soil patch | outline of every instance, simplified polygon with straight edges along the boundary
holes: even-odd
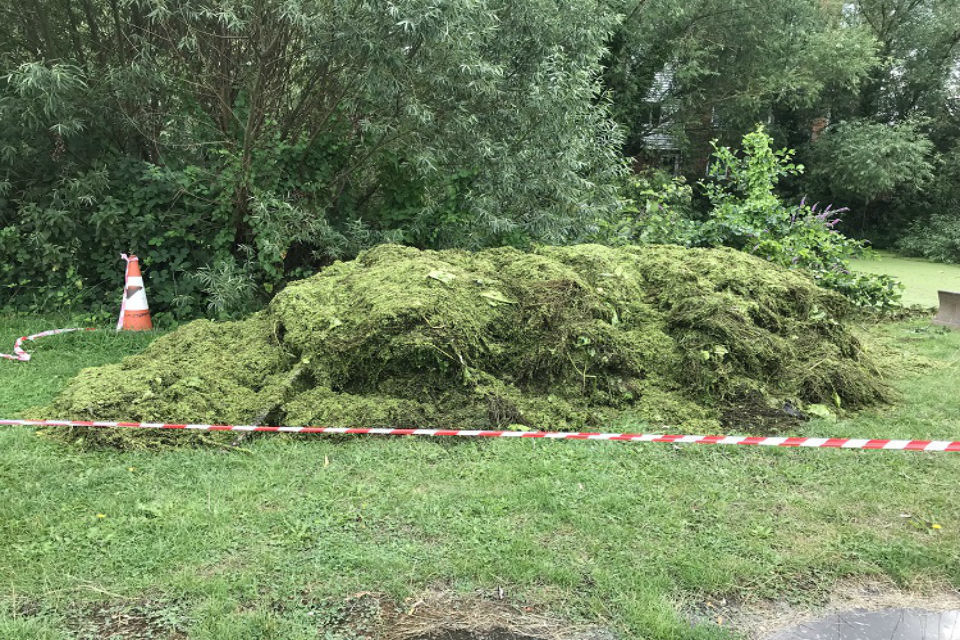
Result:
[[[373,640],[618,640],[618,636],[609,630],[594,626],[578,624],[549,615],[533,606],[520,605],[499,599],[494,595],[463,596],[437,590],[428,592],[399,604],[370,593],[357,594],[336,606],[328,602],[311,603],[308,598],[301,600],[301,606],[306,606],[325,618],[319,631],[336,633]]]
[[[113,638],[119,640],[184,640],[188,637],[186,633],[186,621],[181,615],[178,608],[168,603],[155,600],[138,600],[136,601],[110,602],[97,604],[79,608],[66,618],[65,625],[77,640],[98,640],[106,638]]]

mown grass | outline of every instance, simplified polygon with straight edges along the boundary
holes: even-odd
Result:
[[[960,456],[942,454],[663,446],[588,442],[470,441],[269,436],[246,442],[242,453],[203,449],[125,453],[81,450],[24,428],[2,428],[0,441],[0,638],[45,639],[92,637],[88,617],[148,607],[156,619],[154,637],[213,639],[260,638],[341,638],[327,624],[338,603],[356,592],[371,591],[399,601],[435,587],[467,595],[503,588],[509,600],[543,606],[560,616],[612,627],[625,638],[690,639],[724,637],[726,629],[713,623],[692,624],[684,612],[715,596],[817,601],[841,578],[885,575],[908,587],[960,585],[960,506],[956,499]],[[960,334],[931,329],[925,321],[885,325],[872,331],[920,364],[891,378],[903,395],[900,404],[834,422],[806,422],[799,435],[960,439]],[[34,345],[31,363],[0,362],[0,413],[9,416],[46,401],[81,367],[110,361],[143,348],[152,336],[103,332],[53,337]],[[59,318],[0,317],[0,346],[6,347],[18,335],[57,324]]]
[[[889,252],[877,251],[873,257],[852,261],[852,267],[859,271],[891,275],[898,279],[904,286],[902,301],[905,306],[918,305],[935,308],[938,304],[937,290],[960,291],[960,265],[934,263],[921,259],[904,257]]]

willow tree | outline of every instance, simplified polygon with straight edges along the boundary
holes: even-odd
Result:
[[[0,91],[0,117],[9,140],[24,135],[38,144],[9,152],[1,165],[11,206],[0,215],[7,250],[39,235],[66,267],[76,267],[85,280],[106,275],[84,271],[77,247],[111,254],[132,213],[143,222],[129,249],[150,245],[161,269],[188,271],[219,259],[252,264],[260,282],[269,284],[385,238],[426,246],[466,246],[572,241],[589,229],[597,214],[617,205],[612,180],[620,170],[617,132],[598,81],[601,55],[618,16],[588,0],[473,1],[239,0],[53,0],[20,13],[7,9],[2,59],[13,71]],[[81,223],[60,232],[44,222],[54,208]],[[97,175],[81,202],[72,199],[62,180],[88,180]],[[70,77],[69,83],[49,83],[52,72]],[[184,292],[170,290],[169,303]],[[53,191],[65,202],[50,202]]]

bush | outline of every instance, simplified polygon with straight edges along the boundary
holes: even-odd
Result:
[[[730,246],[789,268],[805,270],[822,286],[842,293],[860,307],[887,308],[897,303],[900,286],[889,276],[851,272],[848,261],[864,251],[864,243],[844,236],[835,229],[846,210],[807,204],[805,199],[793,206],[784,203],[775,191],[780,178],[803,172],[803,167],[792,162],[793,150],[772,150],[772,138],[760,127],[743,137],[741,154],[715,144],[709,174],[710,180],[700,183],[712,208],[704,220],[697,220],[692,203],[692,190],[682,178],[671,178],[659,171],[634,176],[621,191],[626,201],[625,214],[605,224],[602,229],[604,241],[611,244],[674,244],[705,247]]]
[[[952,263],[960,263],[960,218],[956,215],[939,214],[931,216],[928,220],[915,221],[908,230],[906,234],[898,243],[898,249],[906,255],[921,257],[937,262]]]
[[[907,255],[920,257],[939,262],[960,263],[960,144],[937,158],[936,175],[922,200],[915,209],[925,210],[928,214],[913,221],[897,243],[896,248]]]
[[[619,246],[630,244],[675,244],[688,247],[696,245],[699,239],[699,225],[695,218],[693,202],[693,190],[682,176],[673,176],[661,170],[649,170],[624,177],[620,192],[625,203],[615,216],[602,221],[598,238],[608,244]]]
[[[738,156],[728,148],[714,145],[714,152],[709,174],[712,180],[703,185],[712,206],[710,216],[700,230],[700,243],[709,246],[732,246],[784,266],[806,270],[822,286],[841,292],[859,306],[885,308],[895,305],[899,297],[899,285],[889,276],[851,272],[849,260],[865,250],[862,242],[845,236],[835,229],[846,209],[833,209],[830,205],[817,212],[818,204],[808,205],[804,199],[796,206],[785,205],[774,190],[782,177],[801,173],[804,166],[792,163],[794,152],[788,149],[772,150],[772,138],[759,125],[756,130],[744,136],[742,156]]]

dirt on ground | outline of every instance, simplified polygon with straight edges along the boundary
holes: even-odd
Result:
[[[619,640],[613,631],[598,626],[576,623],[553,616],[538,607],[512,602],[501,593],[454,594],[444,590],[431,590],[399,603],[372,593],[356,594],[340,603],[320,602],[312,603],[308,597],[300,598],[299,607],[307,607],[325,617],[323,632],[371,640]]]
[[[331,638],[351,638],[355,640],[620,640],[625,637],[610,626],[571,621],[532,603],[517,602],[502,590],[465,594],[437,588],[397,602],[378,593],[362,592],[337,601],[326,599],[314,600],[306,590],[269,605],[277,613],[315,620],[318,633]],[[903,609],[930,611],[960,611],[960,592],[942,584],[916,585],[907,591],[888,581],[857,579],[839,583],[821,601],[801,603],[784,600],[738,600],[716,597],[693,602],[681,608],[690,625],[723,629],[750,640],[766,640],[783,631],[840,612]],[[186,638],[191,622],[181,605],[153,598],[117,600],[75,607],[64,619],[65,628],[77,639],[112,638],[116,640],[180,640]],[[18,608],[18,614],[27,618],[47,611],[37,603],[25,603]]]
[[[179,606],[159,598],[125,598],[72,606],[62,617],[62,625],[75,640],[185,640],[188,636],[186,632],[187,619],[183,616]],[[18,603],[15,609],[17,617],[30,618],[37,616],[61,618],[39,601],[27,600]]]

